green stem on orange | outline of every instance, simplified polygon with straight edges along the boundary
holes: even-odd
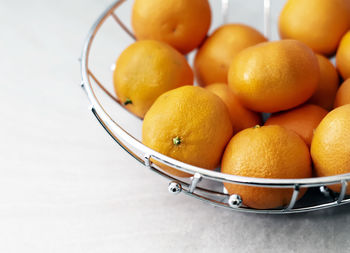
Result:
[[[173,144],[177,146],[181,144],[181,140],[180,137],[176,136],[177,137],[173,138]]]
[[[132,100],[128,98],[127,98],[125,102],[124,103],[125,106],[129,104],[132,104]]]

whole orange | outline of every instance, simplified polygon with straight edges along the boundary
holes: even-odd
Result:
[[[224,173],[249,177],[286,179],[289,178],[306,178],[311,176],[311,160],[308,148],[302,139],[295,133],[280,126],[265,126],[261,127],[251,128],[242,131],[233,137],[229,143],[224,153],[221,171]],[[292,195],[292,189],[270,188],[256,187],[227,183],[223,183],[230,194],[236,194],[240,195],[245,205],[257,209],[268,209],[283,206],[289,203]],[[303,195],[305,191],[300,191],[299,198]]]
[[[330,61],[325,57],[321,55],[315,55],[317,56],[320,69],[320,79],[319,84],[317,89],[313,95],[308,102],[312,104],[318,105],[322,107],[327,110],[332,110],[337,90],[339,86],[339,79],[338,74],[336,69]]]
[[[219,82],[227,83],[228,69],[232,61],[237,54],[239,52],[243,49],[256,44],[267,41],[267,39],[259,32],[253,28],[245,25],[237,24],[228,24],[220,27],[208,38],[197,52],[194,63],[195,70],[198,82],[203,86]]]
[[[315,132],[311,147],[311,153],[316,174],[320,177],[346,173],[350,173],[350,104],[348,104],[337,108],[330,112],[321,122]],[[338,192],[340,191],[340,185],[333,185],[329,188]],[[347,194],[350,194],[350,189],[348,186]]]
[[[162,41],[169,44],[184,54],[189,52],[198,47],[205,37],[209,29],[211,21],[211,12],[208,0],[152,0],[135,0],[132,12],[132,25],[136,38],[140,40],[145,39],[153,39]]]
[[[337,51],[336,58],[336,62],[337,68],[344,80],[350,78],[350,31],[344,35],[344,36],[341,41]]]
[[[286,39],[288,38],[300,40],[309,46],[316,52],[322,54],[329,55],[333,54],[336,50],[341,38],[349,28],[348,12],[344,3],[343,0],[289,0],[284,7],[280,15],[279,22],[279,29],[281,38]]]
[[[244,129],[257,125],[261,124],[262,119],[260,114],[252,111],[243,107],[236,97],[227,84],[222,84],[219,83],[206,86],[206,89],[212,92],[221,98],[226,105],[228,109],[233,128],[234,134]]]
[[[280,41],[261,43],[243,50],[235,57],[230,67],[228,77],[229,85],[244,106],[254,111],[263,112],[275,112],[290,109],[303,103],[311,97],[317,88],[320,76],[320,71],[317,58],[310,48],[303,43],[295,40],[284,40]]]
[[[114,87],[117,95],[121,102],[129,111],[142,118],[157,98],[161,94],[172,89],[185,85],[189,85],[193,84],[193,73],[184,56],[168,45],[157,41],[146,40],[135,42],[123,51],[116,63],[116,67],[114,73]]]
[[[327,115],[328,111],[327,111],[321,107],[312,104],[308,104],[285,112],[274,114],[266,121],[265,125],[279,125],[293,131],[299,135],[305,142],[310,147],[313,136],[313,133],[316,128],[323,118]]]
[[[158,98],[147,113],[144,120],[142,130],[142,142],[147,146],[161,153],[183,162],[193,165],[212,170],[218,166],[220,162],[222,154],[233,133],[231,122],[226,106],[219,97],[203,88],[194,86],[184,86],[165,93]],[[165,170],[174,175],[182,177],[188,177],[190,175],[165,165],[159,165]]]
[[[346,104],[350,104],[350,78],[345,81],[344,82],[340,87],[337,92],[335,101],[334,106],[335,108]]]

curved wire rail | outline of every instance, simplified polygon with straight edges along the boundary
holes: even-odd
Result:
[[[85,91],[90,102],[92,112],[103,127],[114,140],[127,152],[138,161],[151,170],[170,180],[169,191],[173,193],[178,193],[183,192],[188,195],[209,203],[213,205],[244,212],[273,214],[294,213],[313,211],[346,204],[350,202],[350,199],[346,199],[347,182],[350,178],[350,174],[345,174],[327,177],[296,179],[278,179],[256,178],[237,176],[208,170],[187,164],[168,157],[153,150],[144,145],[125,130],[107,113],[100,103],[94,91],[93,83],[116,102],[120,104],[118,99],[106,89],[89,68],[89,56],[94,39],[100,28],[108,18],[112,18],[134,41],[136,37],[131,33],[114,11],[128,0],[118,0],[106,9],[95,22],[88,33],[83,49],[81,59],[81,76],[82,80],[81,85]],[[290,202],[287,207],[282,207],[278,209],[258,210],[243,206],[239,195],[229,195],[224,192],[198,186],[203,179],[222,183],[226,182],[250,186],[274,188],[289,188],[293,190]],[[301,188],[314,188],[318,187],[324,195],[324,201],[321,203],[295,207],[298,197]],[[181,171],[189,173],[194,175],[189,182],[176,178],[165,172],[151,161],[156,161]],[[264,0],[264,32],[267,37],[270,37],[270,0]],[[222,0],[222,14],[224,22],[228,21],[229,0]],[[338,196],[330,193],[326,185],[341,184],[341,190]]]

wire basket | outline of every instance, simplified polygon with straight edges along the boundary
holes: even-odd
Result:
[[[105,10],[99,17],[91,28],[84,45],[81,60],[81,85],[87,94],[91,111],[107,132],[124,150],[150,170],[157,173],[170,181],[168,188],[169,192],[173,194],[183,193],[214,205],[237,211],[256,213],[281,214],[313,211],[346,204],[350,202],[350,198],[346,198],[347,182],[350,178],[350,174],[346,174],[327,177],[296,179],[273,179],[245,177],[226,174],[216,171],[212,171],[190,165],[161,154],[147,147],[141,143],[140,136],[142,121],[128,112],[120,105],[119,101],[113,94],[112,74],[110,65],[117,59],[118,55],[112,55],[121,52],[120,48],[125,48],[135,40],[130,28],[129,21],[123,21],[120,17],[131,12],[123,7],[126,0],[118,0]],[[223,182],[259,187],[276,188],[291,188],[293,192],[289,205],[280,208],[264,210],[250,208],[243,205],[241,197],[235,194],[229,196],[223,186]],[[265,35],[271,39],[270,20],[270,0],[263,0],[262,22]],[[193,174],[193,178],[185,179],[177,178],[167,173],[151,161],[166,165],[178,170]],[[214,10],[214,15],[221,14],[223,23],[228,20],[230,7],[233,3],[228,0],[222,0]],[[326,186],[333,184],[341,184],[341,190],[339,194],[331,192]],[[302,188],[308,188],[307,192],[301,199],[297,201],[299,193]]]

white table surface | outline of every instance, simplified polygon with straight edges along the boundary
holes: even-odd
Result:
[[[0,252],[36,252],[75,252],[243,252],[349,252],[350,208],[345,207],[305,214],[273,216],[237,213],[213,207],[183,195],[173,196],[167,192],[167,181],[145,169],[118,147],[100,126],[89,111],[86,97],[79,86],[80,74],[78,61],[85,35],[95,19],[111,1],[107,0],[36,0],[24,1],[0,0],[0,113]]]

